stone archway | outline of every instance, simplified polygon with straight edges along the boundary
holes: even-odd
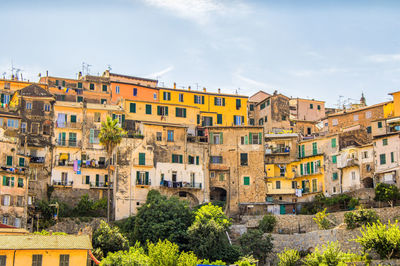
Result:
[[[213,201],[221,201],[226,202],[227,196],[227,192],[224,188],[216,187],[211,187],[210,192],[210,200]]]
[[[371,177],[367,177],[363,179],[362,182],[364,188],[373,188],[373,179]]]
[[[175,196],[182,200],[185,200],[189,202],[189,206],[192,207],[199,205],[199,201],[197,197],[191,193],[186,191],[179,191],[173,194],[173,196]]]

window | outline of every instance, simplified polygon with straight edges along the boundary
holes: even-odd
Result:
[[[264,120],[261,118],[260,120],[259,118],[258,125],[263,125],[264,124]]]
[[[317,105],[317,109],[320,110],[321,110],[321,106],[319,105]]]
[[[263,110],[264,109],[266,105],[264,101],[260,106],[260,110]]]
[[[3,195],[3,200],[2,205],[5,206],[10,206],[11,204],[11,196],[9,195]]]
[[[99,144],[99,138],[100,130],[90,129],[89,134],[89,143],[92,144]]]
[[[3,216],[2,221],[3,224],[7,225],[8,223],[8,217],[7,216]]]
[[[338,124],[338,120],[337,119],[333,119],[332,122],[332,126],[337,126]]]
[[[102,90],[103,92],[107,92],[107,85],[102,85]]]
[[[313,109],[313,104],[310,104],[310,109]]]
[[[52,109],[51,108],[50,104],[44,104],[44,111],[48,112]]]
[[[116,94],[120,94],[120,86],[116,86],[115,90]]]
[[[313,155],[317,155],[318,154],[317,143],[315,142],[312,143]]]
[[[42,266],[42,255],[40,254],[34,254],[36,255],[32,255],[32,266]]]
[[[383,147],[384,146],[388,145],[388,139],[383,139],[382,142]]]
[[[372,131],[371,126],[369,126],[365,129],[368,131],[366,132],[370,134]]]
[[[194,103],[197,104],[204,104],[204,96],[198,95],[194,95]]]
[[[172,130],[168,130],[167,141],[172,142],[174,141],[174,131]]]
[[[107,102],[107,100],[105,99],[101,99],[101,104],[106,104]]]
[[[240,164],[243,166],[247,166],[248,164],[248,154],[246,153],[241,153],[240,156]]]
[[[18,128],[18,125],[19,121],[15,119],[8,119],[7,122],[7,127],[10,128]]]
[[[32,110],[32,103],[31,102],[27,102],[26,105],[26,109],[28,110]]]
[[[179,99],[179,102],[184,102],[184,94],[183,93],[179,93],[179,97],[178,95]]]
[[[20,157],[19,160],[19,166],[21,167],[25,166],[25,158]]]
[[[354,115],[353,118],[354,121],[358,121],[359,119],[359,115]]]
[[[7,166],[12,166],[13,162],[13,157],[11,156],[7,156],[6,158],[6,162]]]
[[[254,104],[250,104],[249,106],[249,110],[252,111],[254,111]]]
[[[157,106],[157,115],[162,116],[168,116],[168,107],[166,106]]]
[[[3,176],[3,180],[2,184],[3,186],[7,186],[14,187],[14,177],[9,177]]]
[[[212,131],[210,134],[210,143],[213,144],[223,144],[223,133],[221,132],[213,133]]]
[[[26,122],[22,122],[21,125],[21,133],[26,133],[27,122],[26,124]]]
[[[380,164],[382,165],[386,164],[386,154],[380,154]]]
[[[220,173],[219,176],[219,181],[224,181],[225,179],[225,174],[224,173]]]
[[[92,83],[90,83],[90,90],[94,90],[95,89],[95,85]]]
[[[241,139],[241,145],[247,145],[248,143],[248,136],[246,135],[247,136],[242,136]]]
[[[145,153],[139,153],[139,165],[146,165]]]
[[[196,165],[199,165],[199,156],[196,156]]]
[[[334,139],[331,139],[331,147],[334,148],[336,147],[336,138],[332,138]]]
[[[362,158],[364,159],[368,158],[368,151],[364,151],[362,154]]]
[[[275,188],[277,189],[281,189],[281,181],[276,181],[275,184]]]
[[[62,82],[62,86],[65,87],[66,85],[66,83],[64,79]]]
[[[270,99],[267,99],[266,103],[268,107],[270,104]]]
[[[195,157],[190,155],[188,157],[188,164],[195,164]]]
[[[157,94],[155,92],[153,95],[153,99],[156,100],[157,100]]]
[[[312,192],[317,192],[317,179],[313,179],[312,182]]]
[[[332,157],[332,163],[336,164],[337,162],[337,157],[338,156],[334,155]]]
[[[210,156],[210,163],[215,164],[222,164],[223,158],[222,160],[222,156]]]
[[[99,112],[95,112],[94,115],[94,122],[101,122],[101,114]]]
[[[244,185],[250,185],[250,177],[246,176],[243,178],[244,183],[243,181]]]
[[[136,103],[130,103],[130,113],[136,113]]]
[[[391,154],[391,163],[394,163],[394,152],[389,153]]]
[[[176,107],[176,117],[179,117],[186,118],[186,108],[180,108]]]
[[[286,115],[282,115],[281,119],[282,117],[282,121],[286,121],[287,116]]]
[[[162,141],[162,132],[156,132],[156,140],[158,141]]]
[[[146,107],[146,114],[150,114],[151,116],[152,112],[152,105],[150,104],[146,104],[145,109]]]
[[[368,120],[369,119],[373,116],[372,115],[371,111],[367,111],[365,114],[365,116]]]
[[[89,185],[90,183],[90,175],[86,175],[82,180],[82,184],[86,184]]]
[[[241,100],[240,99],[236,99],[236,108],[238,111],[241,107]]]
[[[222,124],[222,114],[217,114],[217,124]]]
[[[67,254],[61,254],[60,257],[60,261],[59,266],[69,266],[69,255]]]
[[[297,189],[297,181],[292,181],[292,189]]]
[[[183,163],[183,155],[172,154],[172,163]]]
[[[356,173],[353,171],[351,172],[352,180],[355,180],[356,178]]]
[[[82,87],[82,82],[78,82],[77,85],[78,88],[82,88],[83,86]]]
[[[18,228],[22,227],[21,226],[21,218],[16,217],[14,221],[14,226]],[[1,266],[1,262],[0,264]]]
[[[6,266],[6,260],[7,256],[5,255],[0,255],[0,266]]]
[[[169,92],[163,92],[163,100],[168,101],[172,100],[171,99],[171,93]]]
[[[380,120],[378,123],[378,128],[382,128],[382,122]]]
[[[77,96],[77,102],[83,102],[83,97],[81,96]]]
[[[262,133],[249,133],[249,136],[250,144],[257,145],[262,143]]]
[[[240,125],[244,124],[244,116],[242,116],[234,115],[234,125]]]
[[[70,118],[71,123],[76,123],[77,121],[77,116],[75,115],[71,115]]]
[[[217,106],[225,106],[225,98],[219,97],[214,97],[214,105]]]
[[[23,206],[24,204],[24,197],[22,196],[17,196],[17,206]]]
[[[255,123],[254,119],[250,118],[249,120],[249,124],[254,126],[255,124]]]
[[[137,96],[137,91],[138,93],[137,89],[138,88],[133,88],[133,96]]]

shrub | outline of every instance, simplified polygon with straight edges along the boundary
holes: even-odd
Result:
[[[332,224],[331,223],[328,219],[328,215],[326,213],[326,208],[322,211],[317,213],[313,219],[317,224],[320,230],[326,230],[330,228]]]
[[[353,229],[359,227],[363,225],[371,224],[378,221],[379,217],[378,216],[374,210],[368,210],[364,208],[360,207],[358,210],[350,212],[345,213],[344,217],[344,221],[346,224],[348,229]]]
[[[122,265],[131,266],[136,265],[134,266],[145,265],[150,265],[150,260],[148,256],[146,255],[144,249],[139,245],[141,244],[137,243],[127,251],[123,251],[123,250],[112,253],[109,253],[107,257],[102,260],[100,265],[103,266],[117,266]]]
[[[267,233],[272,232],[277,222],[277,221],[276,217],[273,214],[267,213],[259,223],[259,228],[262,232]]]
[[[322,265],[331,266],[346,266],[348,262],[359,260],[359,256],[351,253],[345,253],[342,251],[338,242],[328,242],[327,245],[323,245],[321,251],[317,246],[314,252],[306,256],[303,261],[304,265],[311,266],[318,266]]]
[[[280,253],[277,254],[277,255],[279,259],[278,266],[295,266],[300,259],[300,254],[297,250],[291,249],[287,249],[285,248],[284,252]]]
[[[254,259],[254,257],[250,255],[251,256],[246,256],[239,258],[241,259],[237,261],[233,264],[240,266],[253,266],[257,265],[258,260]]]
[[[121,250],[129,250],[129,243],[125,236],[122,235],[118,227],[110,227],[105,221],[101,221],[98,229],[94,232],[92,242],[94,248],[100,248],[105,257],[109,252],[113,252]]]
[[[374,200],[383,202],[387,202],[392,208],[394,205],[394,201],[399,198],[400,192],[399,194],[399,190],[396,185],[391,185],[383,183],[379,183],[375,188],[375,198]]]
[[[252,229],[254,230],[250,230],[241,236],[239,240],[243,253],[247,255],[252,255],[263,263],[265,262],[265,258],[267,257],[268,253],[272,251],[273,246],[272,239],[271,235],[264,236],[264,233],[260,230],[256,230]]]
[[[363,236],[359,236],[355,241],[361,244],[365,251],[369,250],[373,250],[379,255],[381,259],[400,258],[400,230],[397,221],[393,224],[389,221],[387,225],[378,221],[370,225],[362,226],[361,232]]]

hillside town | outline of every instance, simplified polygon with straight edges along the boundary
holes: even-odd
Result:
[[[233,218],[253,213],[294,214],[300,213],[302,206],[321,193],[328,197],[365,188],[374,188],[378,183],[399,184],[400,112],[400,91],[391,93],[393,100],[368,106],[365,96],[360,93],[360,101],[342,108],[328,108],[322,99],[306,99],[284,95],[277,91],[260,91],[251,96],[224,93],[220,88],[215,92],[205,89],[182,89],[161,87],[157,80],[112,73],[108,69],[100,76],[79,74],[77,79],[54,77],[47,74],[35,82],[21,81],[17,76],[0,80],[1,103],[0,116],[0,158],[2,181],[0,185],[1,200],[0,215],[2,224],[34,231],[40,217],[35,204],[51,195],[75,206],[84,194],[91,200],[109,199],[108,220],[119,220],[136,214],[139,207],[143,205],[150,190],[158,190],[162,195],[179,197],[193,206],[213,201],[225,202],[227,215]],[[119,144],[110,152],[99,140],[100,128],[108,117],[116,121],[126,133]]]

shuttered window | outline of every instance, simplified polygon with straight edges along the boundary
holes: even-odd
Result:
[[[152,105],[150,104],[146,104],[146,114],[152,114]]]
[[[145,160],[146,162],[145,157],[145,153],[139,153],[139,165],[145,165]]]
[[[136,113],[136,103],[130,103],[130,113]]]
[[[250,185],[250,177],[246,176],[243,178],[244,185]]]

